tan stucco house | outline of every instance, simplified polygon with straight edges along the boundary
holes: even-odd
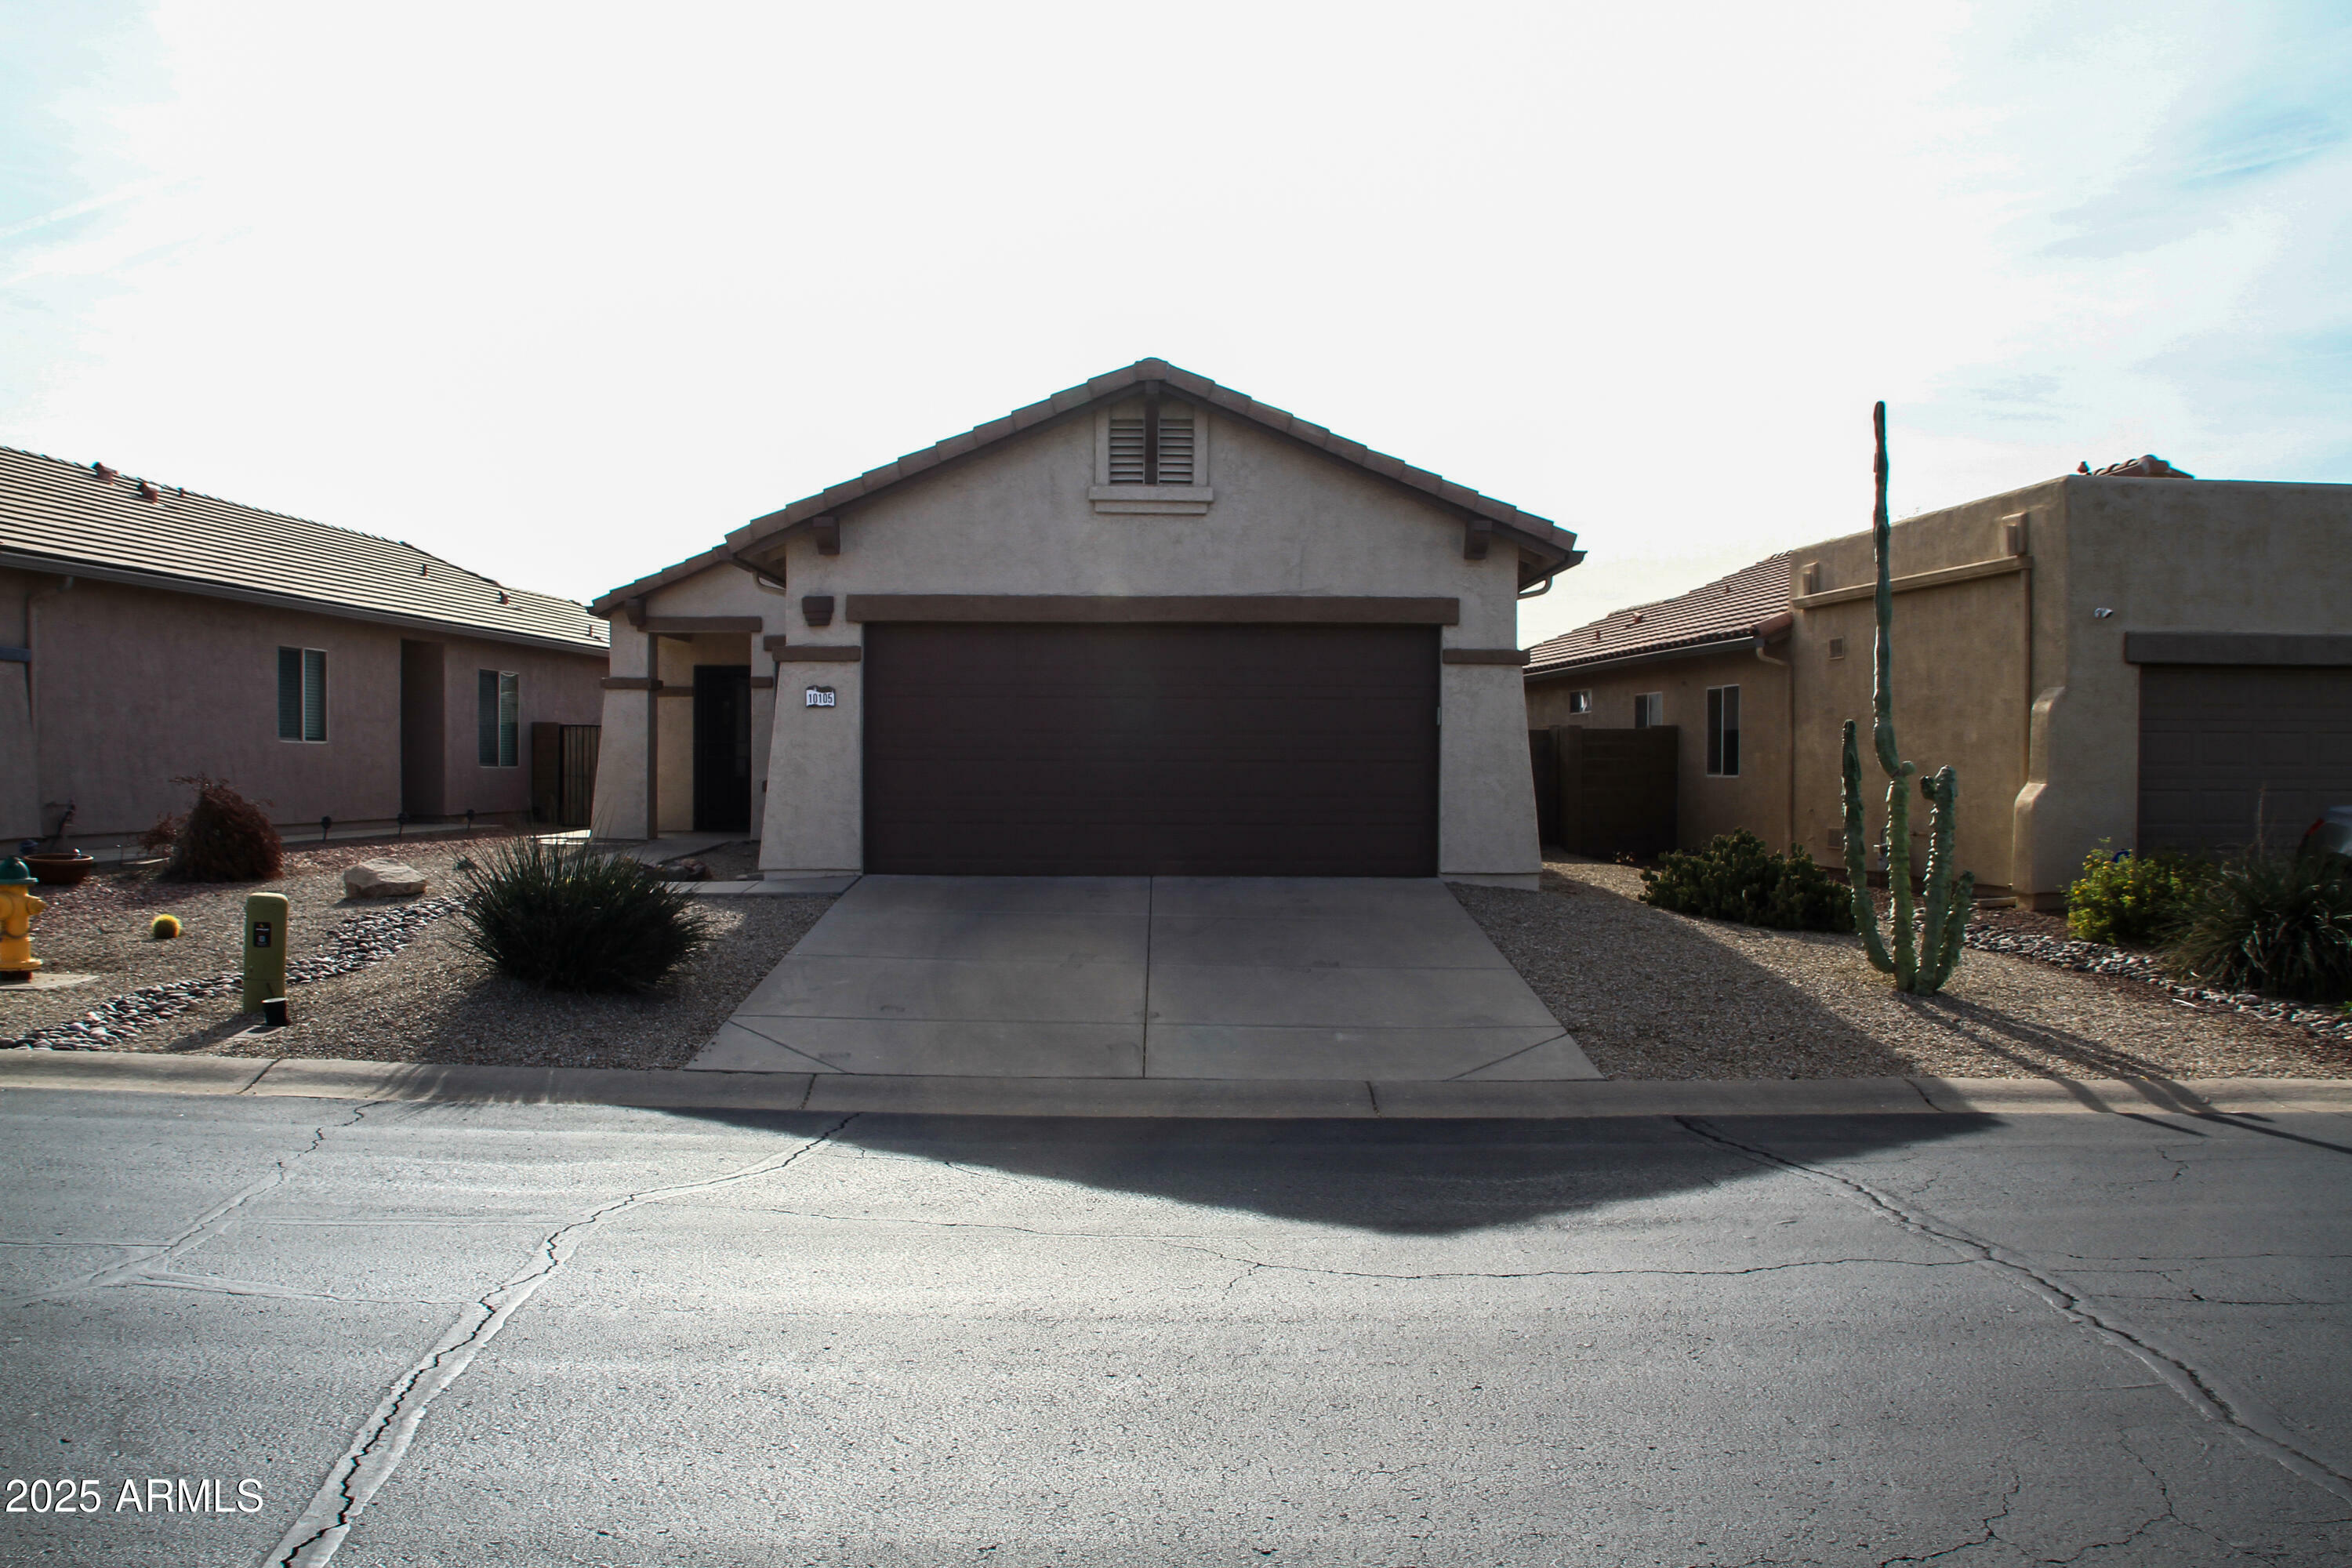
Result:
[[[0,840],[51,837],[70,807],[68,843],[118,843],[186,806],[190,793],[173,776],[203,774],[224,779],[290,828],[390,826],[398,819],[548,820],[562,816],[561,745],[572,731],[575,812],[583,823],[606,653],[604,624],[578,603],[506,586],[398,542],[229,502],[116,470],[0,447]]]
[[[757,518],[709,552],[601,596],[591,607],[614,627],[595,817],[600,837],[637,838],[698,830],[757,837],[762,873],[1391,875],[1530,881],[1540,865],[1527,757],[1515,600],[1581,558],[1569,532],[1158,360],[1146,359]]]
[[[2137,477],[2130,472],[2072,475],[1894,524],[1895,721],[1905,755],[1929,769],[1949,763],[1959,773],[1958,857],[1985,889],[2053,908],[2094,847],[2221,848],[2300,832],[2321,806],[2352,803],[2352,486]],[[1667,725],[1678,730],[1677,837],[1686,848],[1738,826],[1835,863],[1841,848],[1840,725],[1870,713],[1874,562],[1866,531],[1776,556],[1674,599],[1625,610],[1536,646],[1526,674],[1530,727]],[[1884,788],[1864,748],[1873,835],[1882,823]]]

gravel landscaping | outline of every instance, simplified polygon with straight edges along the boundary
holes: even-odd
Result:
[[[158,882],[152,868],[102,870],[77,889],[43,889],[52,905],[37,924],[35,948],[51,971],[95,975],[80,987],[0,992],[0,1043],[28,1038],[47,1047],[537,1066],[677,1067],[692,1056],[833,900],[821,897],[698,900],[715,940],[658,991],[638,995],[577,995],[546,992],[506,978],[463,944],[464,926],[453,918],[457,860],[488,847],[488,835],[471,839],[331,846],[288,853],[285,877],[268,884],[197,885]],[[289,899],[289,1028],[249,1036],[256,1018],[238,1013],[242,904],[252,891],[279,892]],[[348,900],[340,883],[344,866],[374,857],[397,858],[425,872],[433,885],[422,899]],[[149,920],[166,911],[182,919],[186,933],[171,942],[148,940]]]
[[[2045,915],[1991,916],[1971,931],[1971,950],[1939,996],[1905,997],[1871,967],[1853,936],[1769,931],[1671,914],[1637,902],[1639,870],[1595,862],[1550,860],[1537,893],[1457,886],[1463,905],[1607,1076],[1633,1079],[1827,1078],[1923,1075],[1971,1078],[2251,1077],[2352,1078],[2352,1037],[2313,1030],[2226,998],[2200,1000],[2137,976],[2143,969],[2095,972],[2116,951],[2066,942],[2061,923]],[[1978,948],[1984,942],[2046,954],[2059,963]],[[2332,1032],[2342,1015],[2306,1009]]]

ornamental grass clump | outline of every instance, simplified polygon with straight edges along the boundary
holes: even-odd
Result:
[[[710,940],[708,923],[694,907],[692,897],[635,859],[525,837],[491,851],[465,874],[467,890],[461,913],[466,943],[510,976],[553,991],[625,992],[652,989]]]
[[[1743,829],[1717,837],[1697,852],[1669,852],[1662,857],[1658,868],[1643,872],[1643,901],[1675,912],[1777,929],[1845,931],[1853,930],[1852,904],[1847,889],[1826,875],[1801,847],[1793,847],[1786,856],[1770,853],[1758,837]]]
[[[2256,853],[2221,866],[2205,883],[2170,944],[2167,957],[2176,973],[2211,986],[2305,1001],[2341,1003],[2352,999],[2352,863],[2334,855]]]
[[[178,821],[168,862],[162,875],[168,879],[198,882],[272,880],[281,876],[283,842],[260,804],[247,800],[222,781],[201,775],[176,776],[172,782],[190,785],[198,793],[187,815]]]
[[[2172,850],[2158,850],[2144,855],[2115,854],[2105,843],[2085,857],[2080,877],[2070,886],[2067,897],[2067,921],[2070,933],[2078,939],[2124,947],[2146,947],[2166,942],[2178,933],[2216,869],[2211,862]]]

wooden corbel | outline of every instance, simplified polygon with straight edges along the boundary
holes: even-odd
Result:
[[[1492,522],[1483,518],[1472,518],[1465,525],[1463,551],[1463,558],[1469,561],[1483,561],[1487,557],[1493,529]]]
[[[838,518],[825,513],[811,520],[810,531],[816,542],[818,554],[827,556],[837,556],[840,552],[840,527]]]
[[[646,617],[646,600],[641,595],[624,599],[622,606],[625,616],[632,627],[642,630]]]

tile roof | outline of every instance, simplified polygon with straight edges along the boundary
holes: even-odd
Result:
[[[228,502],[100,467],[77,465],[0,446],[0,564],[66,572],[80,567],[86,574],[406,625],[442,626],[471,635],[602,653],[609,644],[609,626],[577,602],[506,586],[396,541]]]
[[[1674,598],[1626,608],[1531,647],[1528,678],[1714,642],[1757,636],[1759,626],[1791,611],[1792,553],[1784,552]]]
[[[765,514],[728,534],[723,549],[730,553],[751,550],[811,520],[872,496],[942,465],[1151,382],[1163,383],[1172,393],[1259,426],[1480,518],[1536,558],[1536,571],[1523,574],[1522,586],[1580,562],[1574,533],[1539,517],[1381,453],[1160,359],[1145,359],[1101,375]],[[625,598],[646,593],[708,567],[707,557],[696,557],[610,591],[594,601],[591,608],[610,615]]]

